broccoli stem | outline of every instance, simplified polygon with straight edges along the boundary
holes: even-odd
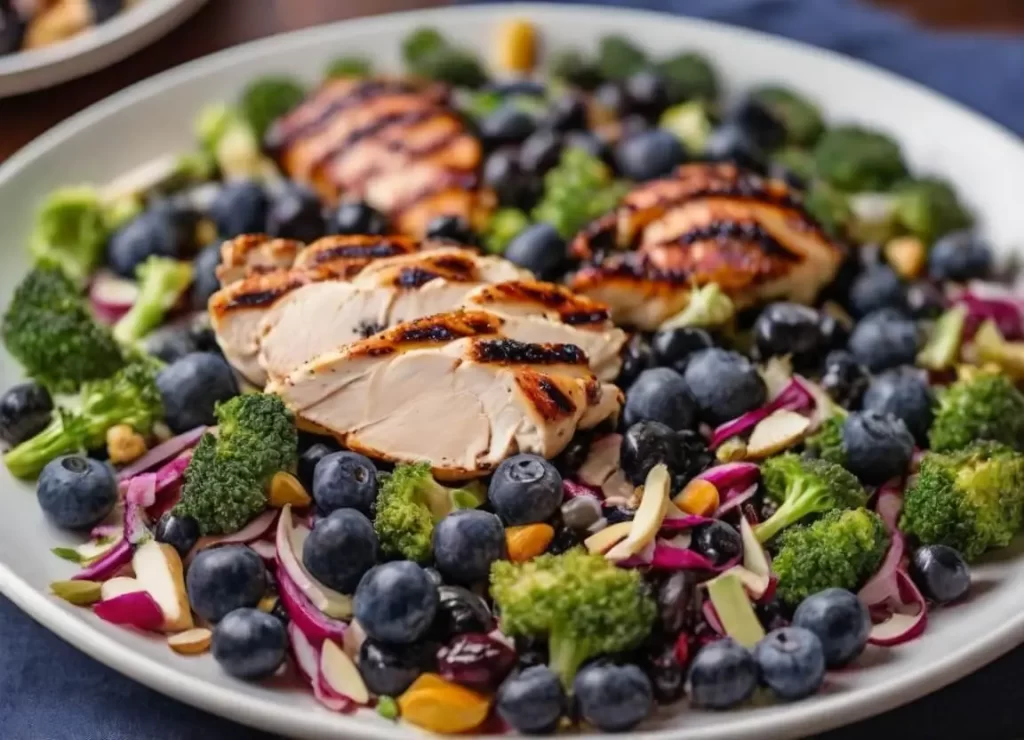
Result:
[[[11,474],[18,478],[28,479],[37,477],[48,462],[61,455],[77,452],[81,445],[77,438],[65,432],[64,424],[58,415],[42,432],[8,451],[4,456],[4,462]]]
[[[768,542],[782,530],[815,511],[815,505],[817,498],[813,493],[814,489],[802,484],[796,484],[797,488],[779,506],[776,511],[770,518],[754,527],[754,531],[760,543]]]
[[[571,689],[576,674],[583,663],[591,657],[591,651],[586,641],[582,641],[558,631],[552,631],[549,635],[549,666],[554,673],[558,675],[567,691]]]

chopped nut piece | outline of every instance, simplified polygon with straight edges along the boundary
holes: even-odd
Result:
[[[146,453],[148,447],[144,437],[127,424],[119,424],[108,429],[106,436],[107,449],[110,461],[115,464],[126,464],[134,461]]]

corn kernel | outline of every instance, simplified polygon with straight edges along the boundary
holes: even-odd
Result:
[[[497,48],[498,52],[497,64],[502,70],[510,72],[525,73],[532,71],[536,62],[536,37],[535,30],[532,24],[525,20],[519,19],[513,19],[504,23],[499,29]]]

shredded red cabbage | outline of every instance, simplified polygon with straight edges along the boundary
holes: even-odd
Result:
[[[123,469],[118,474],[118,481],[125,481],[151,469],[168,459],[197,444],[207,430],[207,426],[200,426],[168,440],[153,448],[140,458]]]
[[[782,409],[793,411],[805,411],[814,408],[815,404],[814,397],[797,378],[793,378],[777,397],[768,403],[733,420],[722,424],[713,431],[710,445],[712,449],[717,448],[723,441],[752,429],[759,422],[776,411]]]

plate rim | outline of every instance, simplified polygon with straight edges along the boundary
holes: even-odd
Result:
[[[340,29],[350,32],[388,26],[397,18],[414,16],[425,23],[456,11],[497,19],[513,13],[616,14],[626,23],[638,17],[661,19],[787,47],[792,50],[844,63],[905,86],[954,108],[1015,148],[1024,148],[1020,138],[1009,129],[941,93],[868,62],[788,38],[719,22],[653,11],[588,5],[561,5],[550,3],[498,3],[471,7],[447,7],[400,12],[347,20],[268,36],[198,58],[134,84],[72,116],[27,144],[0,166],[0,189],[9,183],[38,156],[106,116],[173,85],[184,83],[221,67],[245,63],[270,47],[279,51],[312,43],[319,36],[329,37]],[[796,704],[764,726],[757,715],[737,715],[735,720],[701,728],[701,736],[709,740],[733,740],[739,736],[754,737],[769,728],[773,736],[790,737],[836,727],[885,712],[924,696],[967,675],[1024,642],[1024,610],[968,646],[961,646],[924,666],[903,673],[881,686],[868,686],[821,697],[812,704]],[[107,666],[166,695],[244,724],[287,733],[296,728],[271,705],[264,704],[257,697],[202,681],[183,682],[178,671],[129,648],[53,602],[50,597],[19,578],[0,561],[0,591],[47,629]],[[307,733],[348,733],[352,736],[388,740],[396,736],[394,726],[383,726],[349,716],[317,713],[300,729]],[[661,728],[632,734],[665,740],[675,737],[680,728]]]

